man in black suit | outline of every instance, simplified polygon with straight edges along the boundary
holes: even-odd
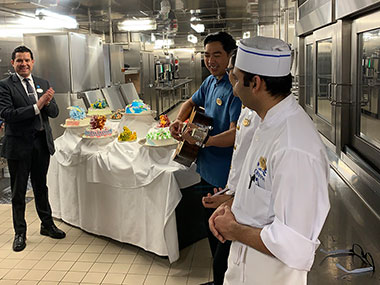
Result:
[[[13,51],[11,62],[16,73],[0,81],[0,116],[6,122],[5,133],[1,155],[7,159],[11,180],[12,202],[12,210],[15,235],[13,246],[13,251],[21,251],[25,248],[26,243],[25,198],[29,174],[31,179],[37,212],[41,221],[40,234],[60,239],[65,237],[65,233],[57,228],[54,224],[48,199],[48,189],[46,183],[46,178],[49,165],[50,157],[55,151],[51,130],[48,117],[54,118],[58,116],[59,110],[53,96],[55,92],[49,85],[48,81],[31,75],[34,62],[32,50],[24,46],[19,46]]]

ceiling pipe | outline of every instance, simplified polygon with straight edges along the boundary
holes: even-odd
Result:
[[[108,2],[109,2],[108,6],[109,20],[109,30],[110,42],[112,45],[113,41],[113,35],[112,22],[112,18],[111,3],[113,1],[109,0]]]
[[[22,16],[24,17],[35,18],[35,15],[33,14],[29,14],[17,11],[2,7],[0,7],[0,11],[8,13],[14,15]]]
[[[217,21],[240,21],[244,20],[249,21],[253,19],[250,17],[239,17],[235,18],[222,18]],[[215,19],[201,19],[197,21],[192,21],[192,23],[196,23],[211,22],[215,22]],[[186,22],[184,21],[179,21],[182,22]]]
[[[88,14],[89,28],[89,33],[91,36],[92,32],[92,27],[91,12],[89,7],[88,10]]]

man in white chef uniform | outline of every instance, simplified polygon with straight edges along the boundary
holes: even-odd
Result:
[[[251,122],[255,129],[252,139],[247,141],[250,145],[243,164],[232,207],[224,204],[219,207],[210,218],[210,229],[220,241],[232,240],[232,242],[224,284],[268,284],[295,285],[307,283],[307,273],[313,264],[315,251],[319,244],[318,238],[329,210],[328,190],[329,168],[324,146],[310,118],[299,105],[290,91],[292,80],[290,72],[291,62],[291,52],[289,46],[279,39],[259,37],[240,40],[233,75],[237,78],[234,90],[244,105],[255,111]]]

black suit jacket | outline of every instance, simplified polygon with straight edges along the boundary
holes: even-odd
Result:
[[[10,159],[23,159],[26,155],[30,154],[33,148],[33,141],[36,131],[34,128],[34,120],[38,120],[38,115],[35,115],[34,107],[30,102],[27,94],[18,76],[14,74],[0,81],[0,117],[4,119],[5,123],[5,135],[1,152],[1,156]],[[59,109],[53,97],[48,106],[43,107],[40,111],[46,135],[46,139],[49,152],[51,155],[55,152],[53,139],[48,117],[54,118],[58,116]],[[39,98],[43,95],[50,86],[46,80],[33,76],[34,85]],[[41,90],[42,88],[42,92],[37,92]]]

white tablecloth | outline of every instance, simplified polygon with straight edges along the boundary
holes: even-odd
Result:
[[[67,129],[63,135],[55,140],[56,152],[51,160],[48,175],[49,198],[54,216],[92,233],[109,237],[122,242],[133,244],[162,256],[168,256],[170,262],[176,261],[179,257],[178,241],[175,214],[175,209],[181,198],[180,188],[184,188],[196,183],[200,180],[199,175],[195,173],[194,168],[188,169],[172,160],[176,146],[158,147],[141,146],[138,142],[118,142],[116,138],[94,139],[82,139],[80,135],[84,129]],[[149,128],[156,124],[152,117],[124,118],[120,124],[108,121],[107,125],[120,130],[122,125],[127,125],[132,131],[137,130],[138,139],[143,138]]]

